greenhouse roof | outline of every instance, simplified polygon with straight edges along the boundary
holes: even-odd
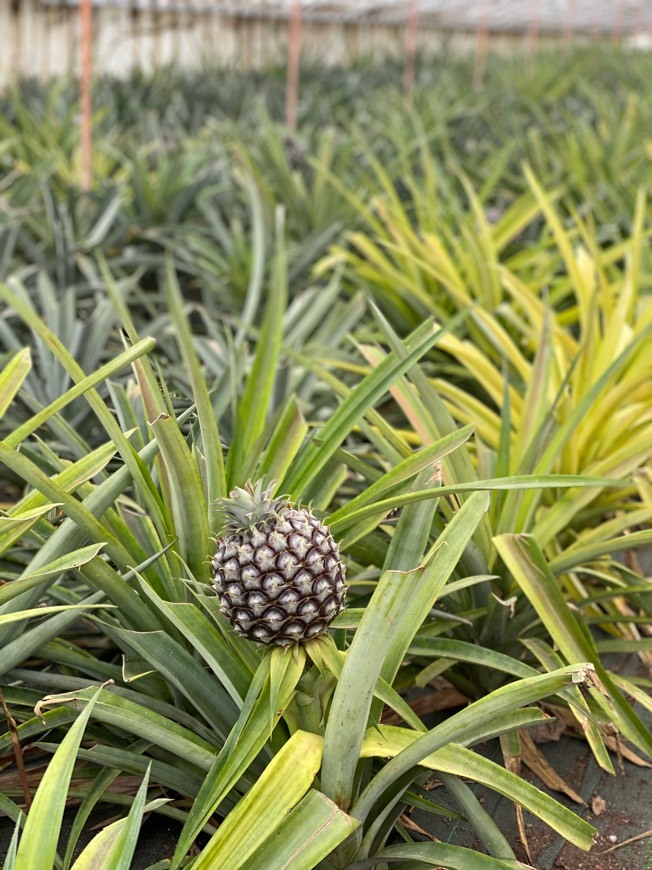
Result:
[[[481,26],[498,31],[521,32],[533,26],[544,32],[560,32],[571,28],[576,32],[593,32],[636,35],[652,31],[652,0],[475,0],[416,0],[420,26],[445,30],[474,30]],[[204,13],[219,13],[243,18],[254,17],[287,18],[294,0],[240,0],[236,2],[221,2],[217,0],[93,0],[93,5],[104,5]],[[301,0],[305,20],[329,22],[340,21],[398,24],[406,21],[410,6],[409,0]],[[45,5],[61,4],[61,0],[40,0]],[[62,0],[65,5],[77,5],[78,0]]]
[[[610,32],[615,31],[631,33],[645,30],[652,25],[652,2],[648,0],[475,0],[417,0],[420,25],[447,29],[476,29],[482,22],[491,29],[510,31],[522,31],[536,22],[541,30],[560,31],[572,26],[575,30]],[[367,20],[404,21],[408,14],[410,0],[358,0],[301,0],[305,17],[318,17],[346,18],[352,21]],[[266,11],[287,12],[293,0],[263,0],[263,2],[238,4],[238,9],[241,14],[246,6]]]

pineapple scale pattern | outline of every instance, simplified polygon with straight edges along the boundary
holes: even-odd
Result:
[[[259,643],[289,646],[316,637],[325,632],[329,624],[342,609],[345,589],[344,567],[340,560],[337,546],[328,529],[307,510],[294,508],[284,502],[282,508],[273,503],[272,510],[255,524],[246,528],[232,529],[218,540],[218,547],[212,562],[215,575],[215,587],[224,613],[239,633]]]

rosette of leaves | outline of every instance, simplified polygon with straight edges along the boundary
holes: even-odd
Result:
[[[476,652],[490,668],[497,660],[512,676],[511,682],[429,730],[398,691],[404,664],[438,600],[454,591],[456,571],[471,589],[487,582],[466,572],[472,539],[490,508],[488,490],[597,485],[596,481],[562,477],[476,481],[472,484],[442,486],[437,464],[454,455],[472,434],[470,427],[450,431],[415,452],[405,431],[390,426],[375,406],[443,336],[428,322],[369,373],[341,378],[323,361],[284,346],[283,325],[287,293],[283,244],[279,241],[274,276],[253,350],[234,371],[229,403],[232,437],[224,445],[211,385],[202,369],[173,269],[167,271],[167,304],[189,380],[198,420],[186,434],[166,403],[166,389],[147,359],[153,340],[141,340],[110,283],[129,343],[112,366],[132,365],[144,422],[140,426],[128,395],[117,390],[115,408],[96,392],[97,376],[87,375],[31,308],[5,287],[0,292],[36,334],[48,342],[75,385],[0,442],[0,459],[26,482],[26,495],[2,519],[0,543],[6,556],[20,546],[24,565],[0,587],[2,693],[15,721],[18,746],[35,746],[32,775],[54,754],[25,818],[18,773],[0,775],[0,808],[18,823],[8,867],[56,863],[56,829],[68,794],[81,800],[62,866],[91,867],[99,854],[128,867],[142,814],[152,810],[183,822],[172,866],[188,865],[187,855],[202,830],[211,838],[190,862],[195,867],[344,867],[356,862],[420,858],[453,867],[476,854],[454,846],[412,844],[399,816],[414,800],[434,812],[454,813],[420,792],[423,782],[434,774],[481,837],[487,867],[518,867],[508,843],[462,778],[494,785],[582,848],[590,848],[593,828],[520,778],[470,749],[478,741],[543,721],[535,702],[554,695],[560,705],[581,706],[578,684],[601,691],[585,661],[562,664],[551,673],[476,645]],[[334,621],[329,634],[288,650],[264,650],[233,632],[211,589],[209,563],[222,522],[218,500],[249,478],[280,481],[277,490],[310,507],[336,538],[347,569],[350,607]],[[108,437],[105,444],[75,462],[61,462],[33,436],[77,395],[84,395]],[[332,390],[328,416],[307,421],[293,389],[278,392],[281,363],[310,370]],[[74,844],[97,802],[132,806],[126,817],[99,834],[75,861]],[[3,408],[18,394],[29,362],[25,353],[2,374]],[[405,729],[382,724],[386,706],[406,723]],[[9,734],[0,737],[1,753],[18,752]],[[386,845],[395,829],[409,842],[404,847]],[[126,788],[135,776],[143,779],[136,795]],[[122,464],[109,472],[106,463],[117,453]]]
[[[473,612],[472,625],[457,627],[458,637],[468,642],[479,636],[493,647],[515,655],[526,627],[540,618],[559,647],[559,619],[548,620],[544,591],[534,613],[531,594],[507,567],[497,539],[508,533],[532,534],[548,564],[545,585],[555,586],[590,625],[599,627],[592,654],[633,651],[648,662],[649,585],[636,561],[636,548],[649,544],[652,509],[649,472],[652,449],[649,410],[651,308],[644,278],[650,262],[644,227],[647,206],[644,190],[631,197],[625,223],[630,229],[615,241],[566,198],[558,205],[562,189],[547,190],[526,166],[522,178],[529,190],[493,221],[488,214],[489,188],[475,189],[461,176],[470,208],[461,210],[440,174],[437,160],[424,148],[419,171],[407,171],[404,183],[409,189],[407,200],[381,166],[377,169],[384,191],[370,207],[359,197],[354,200],[370,231],[352,235],[350,247],[335,250],[322,267],[344,262],[346,279],[372,293],[390,322],[384,331],[400,333],[416,314],[435,313],[442,324],[458,310],[468,311],[463,334],[445,334],[430,361],[433,389],[431,399],[415,398],[415,387],[393,393],[425,443],[455,425],[473,424],[478,435],[465,461],[448,462],[446,482],[472,484],[474,479],[509,475],[561,473],[626,479],[627,486],[501,494],[493,501],[489,519],[474,539],[484,557],[477,571],[500,574],[500,598],[511,606],[479,601],[466,592],[460,597],[460,613]],[[383,355],[373,348],[364,351],[370,365],[377,365]],[[639,698],[644,685],[635,680],[625,688]]]

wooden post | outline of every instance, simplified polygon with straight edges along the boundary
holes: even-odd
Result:
[[[526,38],[526,52],[531,59],[536,52],[538,43],[540,20],[540,0],[530,0],[529,11],[529,17]]]
[[[15,0],[9,4],[9,8],[11,19],[11,31],[8,37],[8,44],[5,49],[10,58],[10,65],[9,76],[11,81],[17,81],[24,72],[23,65],[24,61],[23,54],[23,44],[22,31],[23,17],[21,14],[20,3]]]
[[[152,32],[152,56],[153,54],[152,68],[155,73],[159,68],[161,52],[160,46],[161,42],[160,38],[161,34],[161,24],[158,7],[158,0],[150,0],[150,7],[149,11],[151,32]]]
[[[639,3],[635,10],[635,15],[630,33],[629,35],[634,38],[643,35],[643,27],[644,9],[642,3]]]
[[[479,0],[478,7],[477,35],[474,74],[474,87],[477,91],[482,87],[484,80],[484,76],[489,46],[489,34],[490,0]]]
[[[624,24],[624,4],[623,0],[618,0],[615,5],[614,16],[612,31],[612,40],[615,42],[619,42],[623,40]]]
[[[92,184],[92,0],[81,0],[80,5],[80,97],[81,131],[81,185],[84,190],[89,190]]]
[[[569,50],[572,44],[575,24],[575,10],[576,0],[567,0],[566,12],[564,24],[563,41],[564,50]]]
[[[404,88],[406,99],[411,102],[415,81],[416,49],[417,45],[418,23],[418,0],[408,0],[408,8],[406,25],[405,46],[406,52],[404,74]]]
[[[286,99],[286,123],[291,129],[296,129],[297,121],[300,63],[301,47],[301,0],[292,0],[289,24],[287,64]]]

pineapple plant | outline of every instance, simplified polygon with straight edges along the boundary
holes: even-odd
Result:
[[[212,562],[215,578],[214,586],[219,597],[222,610],[237,632],[254,641],[269,645],[291,646],[322,635],[343,607],[345,591],[345,569],[340,559],[337,545],[329,531],[307,508],[293,507],[287,496],[273,497],[274,484],[264,489],[261,480],[254,485],[247,483],[244,488],[236,487],[227,498],[219,500],[224,513],[225,531],[217,540],[217,550]]]

